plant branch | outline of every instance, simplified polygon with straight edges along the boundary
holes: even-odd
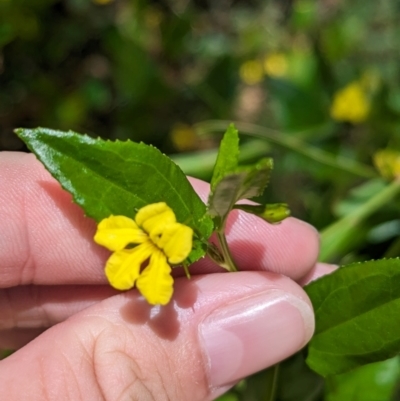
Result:
[[[230,251],[229,248],[224,231],[224,226],[223,229],[218,231],[217,230],[217,235],[220,245],[222,254],[223,254],[226,266],[229,271],[234,272],[238,271],[238,269],[234,261]]]
[[[365,178],[376,178],[377,174],[373,168],[364,164],[342,156],[336,156],[330,153],[315,147],[292,135],[250,123],[234,122],[235,126],[242,134],[260,138],[295,152],[322,164],[359,176]],[[200,133],[205,134],[209,134],[213,132],[224,132],[231,121],[217,120],[210,120],[194,125],[194,128]]]

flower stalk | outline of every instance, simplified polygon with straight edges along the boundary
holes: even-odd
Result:
[[[226,238],[224,231],[224,229],[221,229],[223,230],[217,231],[217,235],[221,250],[221,252],[224,258],[224,262],[219,264],[223,267],[226,268],[226,269],[231,272],[235,272],[239,270],[238,269],[231,254]]]

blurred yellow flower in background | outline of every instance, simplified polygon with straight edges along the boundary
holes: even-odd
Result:
[[[282,53],[271,53],[265,57],[264,64],[264,69],[266,74],[272,77],[279,78],[287,75],[288,69],[288,64],[286,55]]]
[[[384,149],[378,151],[374,154],[373,159],[375,166],[379,172],[381,176],[382,176],[386,179],[391,180],[396,179],[400,177],[400,152],[392,149]]]
[[[194,129],[190,125],[182,123],[176,123],[172,128],[170,132],[170,136],[171,140],[177,149],[181,151],[186,151],[190,150],[195,149],[198,142],[198,138],[196,133]]]
[[[358,124],[364,122],[367,118],[370,112],[370,101],[368,95],[361,82],[357,81],[354,81],[349,84],[335,93],[331,107],[330,112],[332,118],[337,121],[343,121],[350,122],[354,124]]]
[[[264,78],[264,72],[262,63],[258,60],[249,60],[245,62],[240,66],[239,74],[241,79],[245,84],[250,85],[254,85],[260,83]]]
[[[113,287],[119,290],[128,290],[136,284],[136,287],[148,302],[154,305],[158,304],[165,305],[170,301],[173,293],[173,281],[170,264],[179,264],[187,258],[192,248],[193,229],[176,221],[176,217],[172,209],[168,207],[166,203],[161,202],[148,205],[139,210],[134,220],[124,216],[111,216],[102,220],[99,224],[94,238],[95,242],[107,248],[113,252],[106,264],[105,271],[108,280]],[[148,262],[147,266],[141,271],[143,264]]]

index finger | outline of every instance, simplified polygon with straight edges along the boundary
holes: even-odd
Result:
[[[33,155],[14,152],[1,152],[0,160],[0,288],[30,284],[50,285],[59,284],[102,284],[106,282],[103,270],[109,252],[93,242],[96,225],[92,219],[84,217],[82,209],[72,202],[72,196],[63,190]],[[227,236],[240,269],[267,270],[284,274],[295,279],[302,277],[314,266],[318,252],[318,237],[316,231],[309,225],[296,219],[291,218],[276,226],[269,225],[256,217],[240,212],[233,212],[229,224]],[[208,191],[208,184],[194,179],[194,188],[204,196]],[[212,262],[202,260],[194,270],[204,272],[215,267]]]

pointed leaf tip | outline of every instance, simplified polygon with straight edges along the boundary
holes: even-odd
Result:
[[[230,124],[222,139],[218,152],[216,163],[214,167],[213,174],[211,181],[211,190],[214,190],[216,185],[222,178],[228,174],[232,173],[238,166],[239,152],[239,138],[238,131],[235,127],[234,124]]]

